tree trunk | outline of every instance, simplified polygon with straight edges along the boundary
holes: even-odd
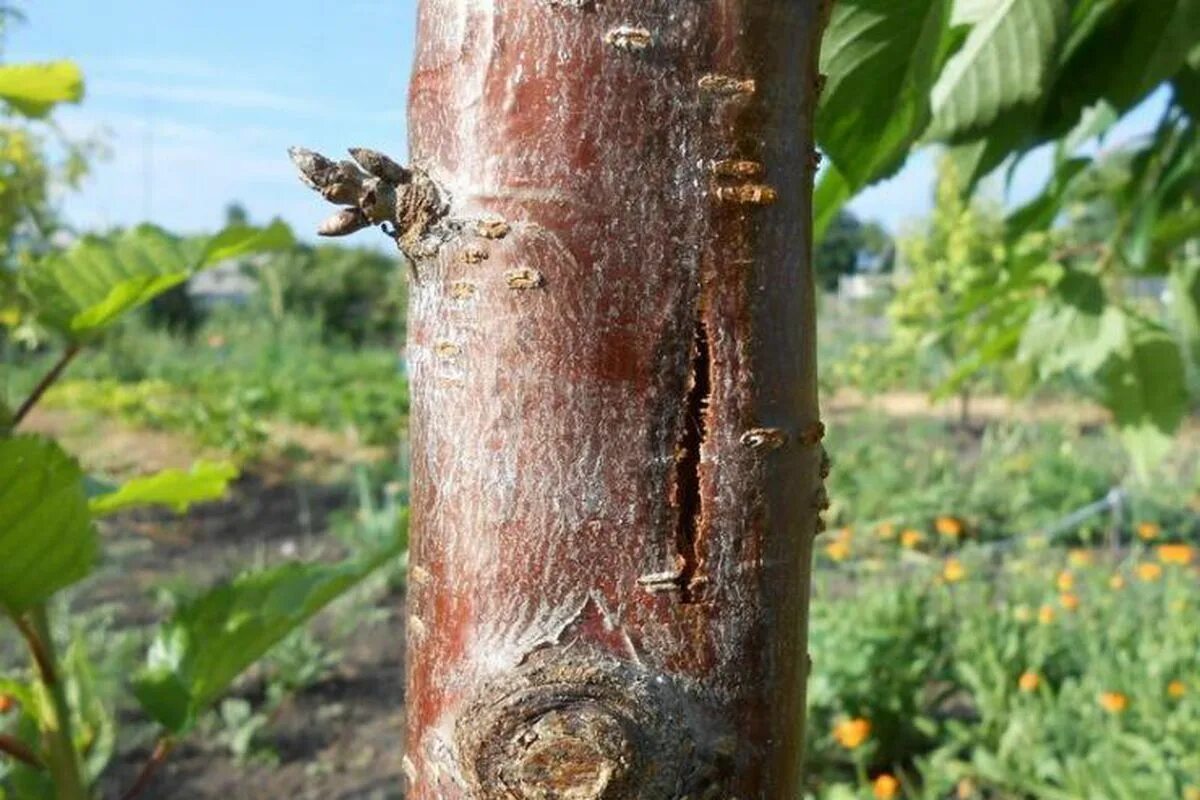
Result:
[[[824,499],[816,383],[811,246],[812,127],[822,10],[820,0],[422,0],[409,115],[414,172],[430,189],[398,233],[414,261],[408,349],[412,384],[413,506],[408,635],[408,772],[413,800],[788,799],[800,796],[811,543]]]

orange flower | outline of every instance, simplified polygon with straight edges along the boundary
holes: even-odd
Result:
[[[956,787],[956,797],[960,800],[969,800],[976,795],[976,786],[970,779],[964,778],[959,781]]]
[[[967,573],[966,569],[958,559],[952,558],[946,560],[942,574],[944,579],[949,583],[954,583],[962,580],[966,577]]]
[[[1038,616],[1038,622],[1043,625],[1049,625],[1054,621],[1055,615],[1054,609],[1048,605],[1044,605],[1039,609]]]
[[[1100,694],[1098,700],[1101,707],[1106,711],[1113,714],[1120,714],[1127,710],[1129,703],[1128,697],[1124,694],[1119,692],[1106,692]]]
[[[1065,610],[1073,612],[1079,608],[1080,602],[1079,597],[1071,593],[1064,593],[1060,595],[1060,603]]]
[[[1019,688],[1022,692],[1031,693],[1037,690],[1040,685],[1040,677],[1036,672],[1026,671],[1020,677],[1018,683]]]
[[[874,797],[878,800],[892,800],[899,795],[900,787],[899,781],[892,775],[885,773],[878,776],[873,783],[873,791]]]
[[[879,524],[877,528],[877,533],[880,539],[889,540],[895,538],[896,534],[896,529],[894,523],[886,521]]]
[[[1145,582],[1154,582],[1161,578],[1163,570],[1159,564],[1150,562],[1139,563],[1136,569],[1137,574],[1140,579]]]
[[[935,521],[935,528],[938,534],[950,538],[957,538],[961,536],[965,529],[963,522],[958,518],[950,516],[938,516]]]
[[[849,544],[844,540],[839,539],[829,543],[825,549],[826,555],[832,560],[836,562],[840,562],[845,560],[849,557],[851,552]]]
[[[16,703],[14,698],[8,694],[0,694],[0,714],[8,713],[10,711],[15,707]]]
[[[914,529],[906,529],[901,533],[900,540],[903,547],[910,549],[915,549],[924,541],[925,537],[921,532]]]
[[[1172,544],[1170,545],[1162,545],[1157,548],[1157,554],[1160,561],[1165,564],[1172,564],[1185,566],[1191,563],[1194,557],[1194,552],[1192,548],[1185,544]]]
[[[1115,574],[1110,577],[1108,584],[1110,588],[1115,591],[1121,591],[1125,586],[1125,580],[1123,576],[1119,574]]]
[[[1161,526],[1154,522],[1143,521],[1137,525],[1136,530],[1139,537],[1145,541],[1150,541],[1158,538],[1161,533]]]
[[[867,740],[871,731],[871,725],[869,721],[863,718],[849,718],[836,724],[833,733],[835,740],[843,747],[849,750],[857,749]]]
[[[1181,699],[1187,694],[1187,688],[1184,682],[1180,680],[1172,680],[1167,687],[1167,695],[1173,699]]]
[[[1074,576],[1069,570],[1063,570],[1058,574],[1056,582],[1058,588],[1060,592],[1068,592],[1074,587]]]
[[[1078,567],[1083,567],[1092,564],[1094,560],[1092,552],[1085,549],[1072,549],[1068,555],[1068,560],[1071,565]]]

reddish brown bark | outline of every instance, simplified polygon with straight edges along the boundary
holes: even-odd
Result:
[[[408,771],[415,800],[471,798],[720,798],[780,800],[799,796],[810,552],[822,499],[810,253],[812,117],[821,8],[813,0],[422,0],[410,110],[413,166],[436,185],[446,212],[417,248],[408,335],[412,394],[413,507],[408,649]]]

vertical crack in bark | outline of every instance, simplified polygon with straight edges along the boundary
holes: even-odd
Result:
[[[699,545],[705,523],[705,511],[700,479],[701,454],[707,435],[711,389],[711,356],[707,325],[701,320],[697,324],[692,347],[692,358],[688,391],[685,401],[683,425],[676,456],[675,500],[678,511],[676,530],[677,563],[679,571],[678,579],[683,603],[695,602],[696,589],[700,587],[699,562]]]

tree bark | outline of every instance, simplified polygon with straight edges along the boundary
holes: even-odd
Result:
[[[788,799],[800,796],[811,543],[824,505],[822,435],[817,406],[810,224],[817,53],[824,9],[814,0],[421,0],[409,116],[414,175],[429,182],[422,213],[408,213],[396,234],[414,262],[408,350],[412,385],[413,505],[407,659],[408,744],[405,765],[413,800]]]

